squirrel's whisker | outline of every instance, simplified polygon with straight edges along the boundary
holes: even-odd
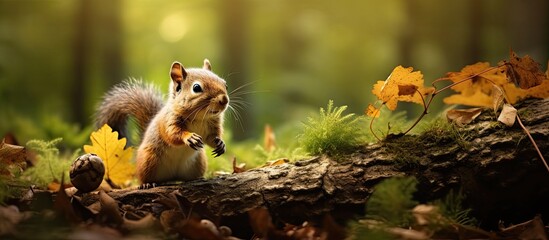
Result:
[[[258,81],[253,81],[248,83],[247,83],[240,86],[234,89],[230,92],[229,91],[229,96],[244,88],[253,84],[257,82]]]
[[[244,127],[243,127],[240,113],[232,106],[230,105],[229,104],[228,109],[230,109],[231,114],[237,123],[238,123],[242,130],[244,130]]]

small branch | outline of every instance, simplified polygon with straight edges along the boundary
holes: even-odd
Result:
[[[429,105],[427,105],[424,98],[422,93],[417,89],[416,88],[416,92],[420,94],[424,108],[424,110],[420,116],[419,117],[412,125],[409,129],[404,132],[403,135],[405,135],[413,129],[419,122],[428,112],[428,108],[434,96],[435,96],[434,93],[431,95],[429,96],[431,96],[428,103]]]

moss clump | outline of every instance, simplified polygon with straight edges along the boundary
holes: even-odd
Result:
[[[351,151],[363,143],[365,134],[363,129],[358,124],[359,119],[352,114],[342,115],[348,106],[333,107],[333,101],[330,100],[326,109],[321,108],[319,117],[309,117],[304,126],[303,132],[299,136],[299,140],[300,144],[305,151],[312,155],[326,154],[332,156],[340,155]]]
[[[388,152],[388,153],[393,154],[398,166],[408,169],[418,168],[422,166],[422,157],[437,153],[437,151],[447,152],[450,149],[455,149],[459,148],[466,149],[470,147],[467,131],[462,131],[456,126],[442,119],[438,119],[430,123],[424,127],[422,132],[417,135],[406,136],[398,135],[389,135],[382,143]],[[457,143],[457,147],[452,146]]]

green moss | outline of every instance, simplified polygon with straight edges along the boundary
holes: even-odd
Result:
[[[307,122],[304,123],[303,131],[298,137],[301,147],[307,152],[312,155],[326,154],[331,156],[335,156],[350,152],[360,145],[364,143],[365,139],[365,132],[363,126],[358,126],[359,119],[352,114],[342,115],[347,106],[337,107],[333,107],[333,101],[330,100],[326,109],[321,108],[319,116],[315,117],[309,117]]]
[[[442,119],[439,119],[424,125],[422,131],[416,135],[408,135],[404,136],[400,135],[389,135],[382,143],[386,150],[393,155],[399,166],[409,169],[422,167],[421,166],[422,157],[434,153],[438,150],[447,152],[450,145],[457,144],[459,148],[466,149],[470,147],[469,138],[467,131],[460,130],[460,128]],[[429,152],[425,151],[429,148]]]

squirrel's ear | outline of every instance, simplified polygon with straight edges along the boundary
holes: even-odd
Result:
[[[211,69],[211,65],[208,59],[204,59],[204,62],[203,69],[210,70],[211,72],[212,67]]]
[[[180,82],[184,80],[187,76],[187,74],[185,70],[181,64],[179,62],[175,61],[172,65],[170,75],[172,80],[178,82]]]

